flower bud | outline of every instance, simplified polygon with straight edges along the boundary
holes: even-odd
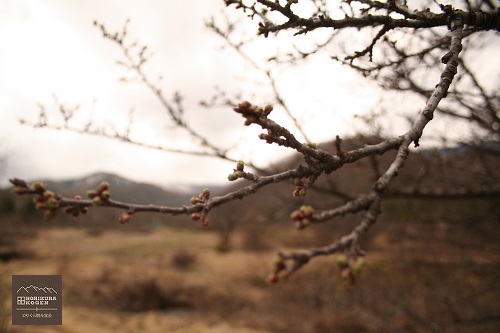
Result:
[[[309,205],[302,205],[300,209],[306,217],[311,217],[314,213],[314,209]]]
[[[199,197],[200,197],[201,200],[205,200],[209,198],[210,194],[210,190],[208,188],[204,188]]]
[[[242,108],[247,109],[253,106],[252,105],[249,101],[245,101],[241,103],[240,102],[239,107]]]
[[[100,192],[107,191],[109,188],[109,183],[105,181],[102,181],[99,186],[98,191]]]
[[[244,162],[242,161],[238,161],[237,164],[236,168],[238,172],[239,171],[243,171],[244,169]]]
[[[269,113],[273,110],[273,106],[271,105],[266,105],[264,109],[264,110],[266,116],[270,114]]]
[[[52,220],[55,216],[55,211],[53,210],[48,209],[44,211],[44,219],[48,221]]]
[[[238,179],[238,177],[236,177],[234,173],[233,174],[229,174],[228,177],[227,177],[229,181],[234,181]]]
[[[341,273],[341,277],[343,280],[347,280],[352,278],[351,272],[348,268],[344,268]]]
[[[92,199],[96,197],[97,195],[98,197],[98,195],[97,191],[93,190],[89,190],[86,192],[86,196],[90,199]]]
[[[129,213],[125,212],[121,214],[118,220],[120,222],[118,223],[124,224],[128,223],[130,219],[131,215]]]
[[[283,260],[283,259],[280,258],[276,260],[274,264],[274,271],[277,272],[282,270],[286,268],[285,264]]]
[[[200,201],[201,200],[197,197],[191,197],[190,199],[190,203],[194,205],[195,204],[199,203]]]
[[[39,181],[35,181],[32,183],[32,187],[35,191],[39,192],[43,192],[45,190],[45,186],[44,186],[43,182]]]
[[[47,208],[52,209],[52,210],[57,208],[59,203],[58,204],[58,200],[54,197],[53,197],[49,199],[46,204]]]
[[[284,282],[288,279],[289,273],[288,271],[282,271],[278,273],[278,278],[279,282]]]
[[[346,256],[344,255],[339,255],[337,258],[337,265],[341,268],[346,268],[348,265],[348,261]]]
[[[277,274],[273,273],[271,273],[267,278],[266,280],[268,284],[275,284],[279,281],[278,280]]]
[[[102,192],[100,196],[103,201],[108,201],[110,197],[110,192],[107,190],[106,190]]]
[[[303,212],[299,210],[296,210],[292,212],[290,216],[292,220],[300,220],[304,217]]]
[[[15,186],[17,186],[27,188],[28,186],[26,182],[26,181],[23,180],[18,178],[12,178],[8,180]]]
[[[359,276],[361,273],[366,264],[366,263],[363,258],[358,258],[355,263],[352,270],[354,276]]]
[[[92,200],[93,205],[96,206],[101,206],[103,204],[102,200],[98,195],[96,198],[95,196]]]

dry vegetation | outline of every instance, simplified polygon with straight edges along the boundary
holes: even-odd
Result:
[[[135,230],[119,228],[94,230],[82,227],[68,228],[16,228],[18,236],[9,234],[10,244],[4,236],[2,241],[19,250],[20,256],[0,263],[3,307],[0,313],[5,332],[32,332],[32,327],[5,325],[5,320],[10,321],[9,291],[11,274],[63,274],[64,293],[63,327],[37,327],[37,332],[200,332],[498,332],[500,325],[500,287],[500,249],[496,241],[498,234],[495,220],[468,225],[464,222],[453,226],[454,235],[448,234],[450,224],[445,221],[438,223],[410,223],[403,217],[399,223],[388,223],[383,231],[374,230],[367,248],[370,254],[367,268],[357,285],[351,286],[341,280],[338,267],[328,258],[320,259],[286,283],[270,287],[265,281],[275,249],[321,240],[331,226],[325,226],[301,232],[286,227],[254,224],[250,229],[239,227],[231,239],[231,251],[222,253],[217,250],[220,235],[209,231],[169,228]],[[251,242],[262,232],[266,237]],[[469,237],[464,240],[460,230]],[[428,230],[423,239],[422,231]]]

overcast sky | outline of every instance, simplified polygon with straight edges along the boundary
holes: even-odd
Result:
[[[223,4],[221,0],[158,1],[93,0],[81,1],[55,0],[1,0],[0,5],[0,38],[2,45],[0,56],[0,152],[6,158],[0,176],[3,185],[10,177],[64,179],[102,171],[116,173],[131,179],[163,185],[177,183],[223,183],[234,166],[216,159],[180,156],[136,147],[115,141],[67,132],[33,128],[19,124],[19,117],[36,122],[40,103],[47,108],[50,120],[59,120],[53,97],[68,105],[81,104],[74,124],[82,124],[90,118],[102,125],[119,127],[126,125],[129,109],[134,108],[133,138],[152,144],[164,144],[173,147],[186,147],[193,143],[178,131],[171,131],[165,111],[152,93],[141,84],[120,84],[117,79],[127,73],[114,62],[123,58],[119,48],[101,37],[100,31],[91,23],[95,20],[104,23],[110,31],[119,30],[127,19],[131,19],[128,34],[148,46],[155,54],[145,69],[151,77],[164,76],[161,86],[169,97],[176,89],[185,97],[187,118],[194,127],[224,148],[239,144],[241,150],[233,152],[233,157],[252,160],[263,166],[272,161],[287,155],[287,151],[278,147],[269,147],[257,138],[258,128],[244,128],[243,119],[228,108],[209,110],[199,107],[198,101],[212,97],[215,86],[242,92],[242,99],[252,99],[244,93],[254,91],[255,81],[244,62],[231,50],[221,48],[223,41],[205,27],[204,22],[210,17],[220,15]],[[350,101],[350,89],[358,78],[349,75],[338,67],[324,67],[321,71],[333,70],[338,82],[318,83],[317,71],[307,67],[283,73],[279,89],[288,95],[300,119],[305,121],[309,129],[320,126],[310,133],[313,140],[320,141],[345,133],[352,113],[333,114],[331,106],[324,104],[320,97],[325,94],[336,98],[337,108]],[[358,88],[356,102],[349,107],[352,112],[360,111],[376,101],[376,94],[368,88],[360,95]],[[264,54],[274,51],[273,39],[268,37],[259,50]],[[329,111],[330,116],[321,115],[321,109]],[[306,107],[315,111],[300,114]],[[277,120],[286,119],[276,113]],[[255,21],[249,26],[255,30]]]

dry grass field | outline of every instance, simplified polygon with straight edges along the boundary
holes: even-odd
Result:
[[[311,263],[285,283],[269,287],[265,281],[277,250],[285,246],[283,233],[266,233],[273,245],[255,252],[248,248],[248,236],[241,233],[233,235],[233,251],[222,253],[217,251],[218,235],[208,230],[196,229],[162,228],[147,230],[130,230],[117,227],[112,229],[99,230],[80,228],[17,229],[13,247],[21,254],[16,259],[0,261],[1,332],[34,332],[101,333],[108,332],[169,332],[178,333],[201,332],[239,333],[296,332],[500,332],[500,326],[500,253],[498,243],[467,247],[430,240],[423,242],[408,236],[396,243],[386,234],[376,234],[371,243],[367,267],[357,285],[350,286],[341,280],[334,258],[323,258]],[[10,321],[10,287],[12,274],[63,274],[63,326],[11,326]],[[290,228],[290,235],[296,231]]]

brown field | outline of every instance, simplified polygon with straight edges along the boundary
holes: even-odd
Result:
[[[241,333],[292,332],[500,332],[500,252],[497,242],[461,244],[445,244],[437,238],[423,240],[413,236],[410,229],[402,240],[375,231],[367,258],[368,265],[357,285],[350,286],[341,280],[334,258],[321,258],[311,263],[285,283],[272,286],[266,284],[265,279],[270,270],[276,251],[286,245],[284,233],[265,233],[270,238],[266,246],[249,247],[259,234],[234,234],[232,251],[222,253],[216,250],[219,239],[218,234],[209,230],[195,230],[163,227],[149,230],[126,230],[119,227],[103,230],[80,228],[53,228],[34,230],[25,226],[21,229],[4,231],[4,242],[9,231],[15,240],[9,244],[20,256],[0,262],[0,332],[73,332],[172,332],[176,333],[201,332]],[[63,326],[12,326],[10,318],[10,287],[12,274],[63,274]],[[296,231],[290,228],[289,234],[292,238]],[[304,233],[305,240],[312,235]]]

